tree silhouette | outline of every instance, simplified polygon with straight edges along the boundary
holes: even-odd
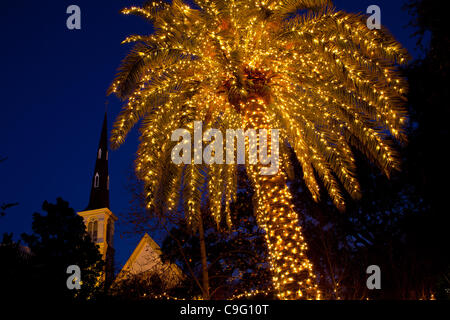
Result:
[[[427,263],[422,263],[419,272],[426,279],[428,287],[436,288],[436,282],[440,283],[439,288],[434,290],[439,297],[450,299],[450,294],[446,289],[450,288],[449,276],[450,262],[450,257],[442,252],[447,252],[450,245],[450,240],[448,236],[448,227],[450,223],[450,217],[447,213],[448,201],[448,194],[446,184],[450,179],[450,174],[447,169],[448,157],[444,154],[445,147],[442,142],[450,140],[450,131],[447,121],[450,116],[448,83],[450,82],[450,36],[447,26],[447,12],[440,7],[438,1],[410,0],[407,6],[413,16],[412,24],[416,29],[416,33],[419,37],[419,44],[423,51],[423,57],[407,68],[406,73],[408,77],[410,89],[409,100],[411,112],[411,140],[407,150],[405,168],[408,174],[406,182],[416,186],[429,209],[411,220],[409,224],[409,243],[416,244],[415,254]]]
[[[10,208],[18,205],[18,203],[4,203],[0,205],[0,217],[1,217],[5,216],[6,212],[5,211]],[[8,158],[1,158],[0,156],[0,163],[6,160]]]
[[[92,298],[101,293],[101,275],[103,268],[103,262],[97,247],[91,240],[86,231],[83,219],[69,206],[68,202],[58,198],[55,204],[44,202],[42,208],[47,214],[43,215],[37,213],[33,213],[32,235],[23,234],[22,238],[28,246],[31,252],[31,266],[27,277],[31,279],[25,290],[36,299],[46,299],[67,300]],[[81,270],[81,290],[69,290],[66,284],[67,278],[71,275],[66,273],[69,265],[77,265]]]

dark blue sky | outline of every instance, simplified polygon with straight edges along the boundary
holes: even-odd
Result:
[[[23,232],[31,232],[32,213],[40,211],[43,200],[54,202],[58,196],[68,201],[75,210],[80,211],[87,206],[96,152],[105,106],[105,92],[112,80],[119,64],[130,48],[119,44],[128,34],[143,34],[151,32],[151,26],[138,17],[120,15],[119,10],[123,7],[142,4],[137,0],[94,1],[90,0],[44,1],[10,1],[2,5],[0,13],[1,65],[0,91],[2,100],[0,110],[0,157],[8,157],[7,161],[0,164],[0,202],[19,202],[19,206],[9,209],[5,217],[0,218],[0,234],[13,231],[17,238]],[[127,212],[131,196],[126,187],[129,181],[138,141],[138,136],[135,129],[124,145],[118,151],[110,152],[111,210],[119,216]],[[412,28],[405,28],[411,18],[402,10],[403,0],[335,0],[336,8],[352,12],[365,12],[369,5],[378,4],[382,11],[382,23],[387,26],[398,40],[416,57],[415,40],[411,39]],[[123,265],[142,235],[120,237],[127,228],[119,219],[116,225],[115,248],[118,267]],[[76,3],[81,9],[81,30],[67,30],[66,25],[66,7]],[[113,97],[109,97],[109,129],[121,106],[120,101]],[[159,244],[161,239],[156,235],[152,235]]]

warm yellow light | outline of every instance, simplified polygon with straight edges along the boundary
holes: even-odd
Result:
[[[307,246],[292,204],[292,196],[286,184],[291,148],[301,165],[306,185],[315,201],[320,201],[319,177],[337,208],[343,210],[345,206],[341,185],[354,199],[361,196],[352,148],[358,148],[388,174],[398,167],[398,157],[388,139],[405,140],[404,128],[407,116],[403,108],[406,85],[394,64],[407,62],[407,52],[388,34],[381,30],[370,31],[360,16],[326,8],[300,18],[295,10],[288,12],[286,1],[259,1],[229,0],[217,5],[216,1],[198,0],[199,8],[192,8],[180,1],[152,2],[142,8],[132,7],[123,10],[123,14],[137,14],[150,20],[155,26],[155,33],[147,36],[130,36],[123,43],[138,43],[124,61],[121,70],[109,90],[125,100],[125,105],[115,124],[112,136],[113,147],[119,146],[139,119],[145,119],[141,132],[141,143],[137,154],[136,173],[145,183],[148,207],[162,206],[163,213],[175,210],[181,199],[188,223],[195,229],[202,201],[200,190],[206,189],[210,203],[210,212],[218,225],[224,220],[231,226],[230,204],[236,197],[237,165],[189,165],[185,167],[170,163],[171,132],[179,127],[193,130],[193,121],[203,121],[205,127],[269,129],[280,129],[283,146],[280,156],[280,170],[272,177],[260,177],[260,166],[247,164],[246,169],[255,191],[255,213],[259,226],[265,230],[273,274],[274,287],[280,299],[320,298],[312,263],[307,259]],[[323,0],[298,1],[305,6],[319,7],[329,1]],[[180,186],[183,182],[183,197],[180,199]],[[285,20],[290,14],[298,15]]]

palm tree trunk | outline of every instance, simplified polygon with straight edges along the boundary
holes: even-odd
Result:
[[[307,246],[302,235],[297,214],[294,210],[291,199],[291,194],[286,184],[286,174],[281,170],[282,166],[280,162],[277,174],[264,176],[260,174],[261,165],[247,165],[247,171],[255,189],[255,195],[259,201],[256,206],[256,213],[259,225],[266,231],[266,241],[268,248],[274,287],[279,299],[320,299],[320,294],[315,283],[315,276],[313,272],[313,267],[306,255]],[[260,99],[253,99],[243,107],[244,129],[268,129],[268,152],[271,152],[270,129],[277,129],[268,127],[264,109],[264,102]]]
[[[207,261],[206,248],[204,232],[204,228],[202,214],[201,212],[199,215],[199,231],[200,251],[201,255],[202,271],[202,283],[203,295],[203,299],[208,300],[210,299],[209,288],[209,279]]]

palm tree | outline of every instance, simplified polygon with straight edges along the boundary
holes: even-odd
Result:
[[[360,150],[387,175],[400,165],[392,143],[405,141],[404,125],[407,117],[404,108],[406,86],[396,67],[408,61],[408,54],[385,29],[368,30],[364,16],[336,11],[328,0],[196,0],[191,7],[180,0],[170,2],[148,1],[143,6],[124,9],[123,14],[136,14],[150,21],[155,29],[151,35],[130,35],[123,43],[136,42],[135,46],[125,58],[109,91],[125,101],[124,108],[116,120],[111,139],[113,147],[118,147],[135,124],[142,118],[141,138],[136,163],[137,176],[145,182],[148,207],[169,212],[182,204],[188,222],[196,231],[201,221],[200,209],[204,193],[208,195],[211,214],[217,222],[230,221],[229,205],[236,195],[236,164],[202,164],[176,165],[170,161],[172,148],[171,133],[176,128],[193,129],[193,121],[202,121],[204,128],[280,129],[280,169],[275,175],[265,176],[259,174],[260,165],[246,165],[246,170],[255,191],[255,212],[259,225],[265,229],[275,289],[279,299],[320,298],[312,265],[306,256],[307,245],[302,236],[297,214],[291,202],[291,194],[286,184],[290,153],[292,149],[303,168],[303,177],[314,199],[318,202],[320,179],[336,206],[343,210],[345,206],[343,188],[354,198],[360,197],[360,189],[355,174],[354,150]]]

